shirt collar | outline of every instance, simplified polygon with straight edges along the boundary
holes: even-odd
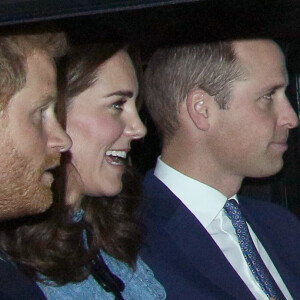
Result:
[[[205,184],[191,178],[179,172],[162,161],[160,156],[158,157],[154,175],[166,185],[182,202],[195,216],[206,229],[224,207],[227,197],[217,190]],[[232,198],[237,199],[235,194]]]

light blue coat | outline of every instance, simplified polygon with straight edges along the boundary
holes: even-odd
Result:
[[[102,251],[101,253],[103,258],[110,270],[124,282],[125,288],[122,294],[125,300],[135,300],[139,299],[148,300],[155,300],[166,299],[166,294],[164,289],[160,283],[155,278],[150,268],[139,258],[137,262],[136,270],[131,269],[128,265],[115,259]],[[63,286],[56,287],[38,283],[48,300],[58,300],[62,299],[67,300],[115,300],[114,295],[105,291],[91,275],[85,280],[78,283],[69,283]]]

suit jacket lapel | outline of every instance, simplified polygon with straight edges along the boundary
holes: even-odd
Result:
[[[186,256],[187,262],[199,271],[203,276],[207,278],[215,285],[226,291],[230,295],[239,299],[243,294],[243,299],[255,299],[251,293],[227,260],[217,245],[199,221],[194,216],[168,188],[152,174],[148,174],[146,178],[147,185],[145,186],[145,190],[148,200],[152,201],[150,205],[153,214],[158,215],[164,219],[164,228],[172,239],[177,249]]]

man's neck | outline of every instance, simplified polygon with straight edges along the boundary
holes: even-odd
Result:
[[[197,158],[193,159],[192,155],[188,154],[183,157],[177,154],[176,157],[172,155],[168,155],[168,152],[163,152],[161,158],[164,163],[185,175],[196,180],[214,188],[223,194],[228,198],[238,193],[240,189],[242,182],[243,178],[232,174],[225,174],[225,172],[220,172],[209,166],[212,166],[208,162],[202,161]]]

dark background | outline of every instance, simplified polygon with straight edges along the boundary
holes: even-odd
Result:
[[[190,1],[118,0],[103,0],[2,0],[0,4],[0,26],[4,31],[16,28],[25,28],[32,23],[39,23],[43,25],[47,22],[61,27],[68,32],[73,43],[97,42],[110,35],[123,36],[140,46],[144,67],[147,63],[147,59],[153,50],[158,46],[191,42],[210,41],[224,39],[256,37],[265,37],[274,39],[279,42],[286,54],[290,79],[290,85],[288,89],[288,96],[299,116],[300,78],[300,1],[294,0],[269,1],[265,0],[255,1],[236,1],[216,0]],[[299,130],[295,129],[291,133],[289,141],[289,149],[285,155],[285,165],[282,171],[277,175],[267,179],[246,179],[240,193],[263,198],[267,201],[275,202],[287,207],[300,217],[300,197]],[[148,128],[148,135],[140,142],[136,144],[133,150],[133,160],[142,174],[148,169],[154,166],[156,158],[160,151],[160,144],[158,136],[145,108],[142,108],[141,115]]]

